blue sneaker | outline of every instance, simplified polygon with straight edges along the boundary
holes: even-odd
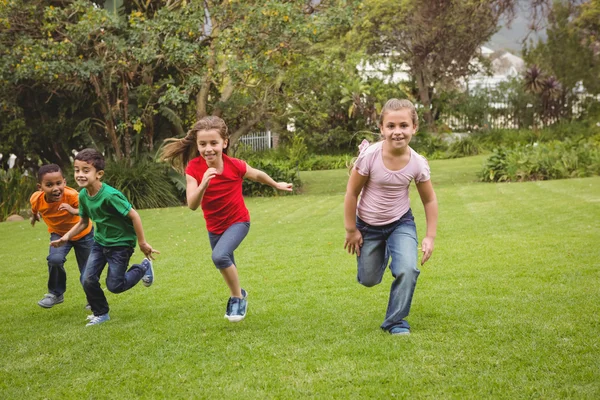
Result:
[[[388,332],[392,335],[410,335],[410,327],[408,323],[406,321],[402,320],[400,324],[393,327]]]
[[[142,278],[142,283],[143,281],[144,286],[148,287],[151,286],[154,280],[154,274],[153,270],[152,263],[148,258],[144,258],[144,259],[140,265],[146,268],[145,274]]]
[[[243,298],[230,297],[228,301],[226,315],[225,313],[225,318],[232,322],[238,322],[244,319],[246,315],[247,309],[247,292],[243,289],[241,290]]]
[[[110,320],[109,314],[107,313],[102,315],[96,316],[92,316],[91,318],[87,317],[89,318],[89,322],[85,325],[88,326],[90,326],[100,324],[109,320]]]

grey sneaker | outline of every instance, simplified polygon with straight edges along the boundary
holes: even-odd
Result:
[[[41,299],[38,303],[38,305],[44,308],[52,308],[54,305],[59,304],[64,302],[64,297],[63,295],[57,296],[53,294],[45,294],[43,299]]]
[[[146,271],[144,276],[142,277],[142,281],[144,285],[144,286],[148,287],[151,286],[154,280],[154,275],[152,263],[148,258],[144,258],[144,259],[141,264],[142,266],[146,267]]]
[[[86,326],[90,326],[100,324],[109,320],[110,320],[109,313],[97,316],[91,316],[91,320],[90,318],[89,321],[86,325]]]
[[[225,313],[225,318],[232,322],[238,322],[244,319],[246,315],[248,302],[247,299],[247,292],[243,289],[241,290],[243,298],[230,297],[228,301],[226,315]]]

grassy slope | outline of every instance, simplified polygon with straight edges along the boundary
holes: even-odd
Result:
[[[355,282],[355,260],[343,252],[342,206],[346,171],[303,172],[305,195],[247,200],[253,218],[251,232],[236,254],[244,287],[250,292],[249,318],[236,326],[223,319],[227,290],[211,263],[207,237],[200,214],[181,208],[141,211],[148,240],[162,252],[156,264],[157,281],[151,288],[137,287],[121,295],[108,294],[112,321],[97,327],[85,328],[84,295],[77,283],[73,254],[68,261],[69,284],[64,303],[48,311],[35,305],[45,291],[47,236],[42,224],[33,229],[26,222],[0,224],[1,259],[0,268],[0,398],[221,398],[360,397],[531,398],[598,398],[600,394],[599,303],[600,178],[512,184],[483,184],[475,182],[482,157],[430,162],[440,205],[440,220],[435,254],[422,270],[409,319],[414,331],[410,337],[391,337],[377,329],[384,315],[391,276],[376,288],[363,288]],[[418,227],[424,227],[423,210],[413,189],[412,198]]]

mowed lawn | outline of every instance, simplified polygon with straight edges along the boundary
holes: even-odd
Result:
[[[183,207],[140,211],[148,240],[161,253],[155,263],[156,283],[148,289],[141,285],[119,295],[108,293],[111,321],[98,326],[85,327],[85,298],[78,281],[73,253],[67,263],[69,281],[64,303],[45,310],[36,304],[46,291],[48,234],[43,223],[32,229],[28,222],[0,223],[0,399],[119,399],[142,398],[194,399],[331,398],[487,398],[600,399],[600,177],[542,182],[487,184],[476,182],[483,157],[430,162],[440,208],[438,235],[432,259],[422,268],[409,321],[413,329],[410,337],[393,337],[379,330],[385,311],[391,277],[388,272],[381,285],[368,289],[356,283],[356,260],[344,252],[343,200],[347,171],[300,172],[305,184],[303,195],[246,199],[252,218],[251,231],[236,254],[242,284],[250,294],[247,320],[233,325],[223,318],[228,292],[222,279],[211,263],[209,244],[201,214]],[[424,233],[424,213],[414,186],[411,195],[420,238]],[[133,259],[141,260],[138,249]]]

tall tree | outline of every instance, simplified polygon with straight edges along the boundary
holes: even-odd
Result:
[[[441,90],[454,84],[456,80],[473,72],[473,59],[478,56],[478,49],[499,29],[498,22],[502,16],[511,17],[516,3],[510,0],[490,0],[482,1],[460,0],[451,1],[441,0],[367,0],[361,9],[360,20],[355,29],[356,35],[366,47],[368,53],[376,57],[383,57],[397,69],[404,63],[409,67],[418,89],[418,98],[423,108],[423,117],[430,128],[434,129],[435,101]]]

